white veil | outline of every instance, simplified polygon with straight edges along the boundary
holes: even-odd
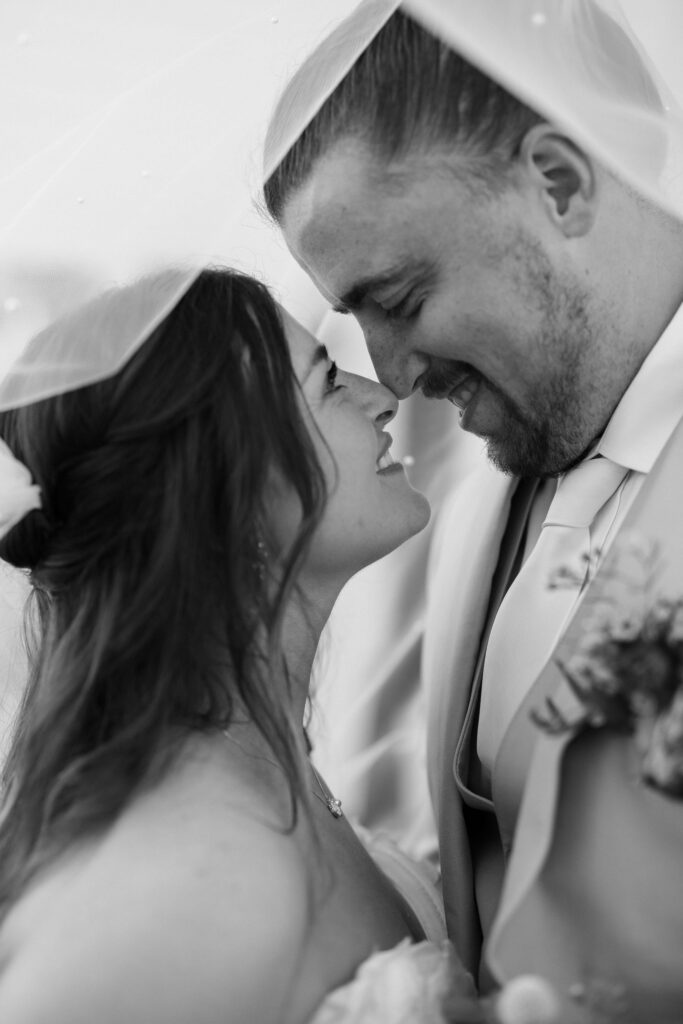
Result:
[[[200,266],[221,261],[274,279],[287,254],[253,203],[260,186],[260,153],[265,125],[286,78],[324,32],[351,8],[352,0],[337,0],[332,6],[307,0],[191,0],[90,0],[62,0],[54,6],[42,0],[7,0],[0,13],[0,409],[24,404],[116,372],[189,285]],[[175,287],[164,294],[137,293],[104,343],[93,346],[92,337],[50,332],[22,359],[29,339],[55,319],[113,284],[134,280],[160,264],[176,266]]]
[[[616,174],[669,212],[683,217],[683,70],[676,46],[683,30],[683,7],[674,0],[540,0],[403,0],[365,0],[311,55],[295,76],[270,126],[264,160],[264,178],[268,178],[320,107],[389,17],[399,7],[523,101],[567,131]]]
[[[261,181],[258,153],[269,114],[290,73],[330,26],[338,25],[312,53],[271,123],[261,172],[266,178],[398,4],[395,0],[365,0],[351,14],[351,0],[261,0],[247,6],[237,0],[130,0],[61,0],[57,7],[42,0],[5,0],[0,17],[0,409],[26,403],[116,372],[206,262],[228,262],[275,280],[291,262],[253,206]],[[622,11],[615,0],[406,0],[402,6],[430,30],[571,133],[618,174],[667,210],[683,216],[683,68],[675,48],[683,33],[683,6],[675,0],[624,0]],[[175,293],[142,297],[95,352],[91,336],[57,340],[49,333],[22,359],[29,339],[52,320],[113,283],[133,280],[160,262],[177,266]],[[622,34],[605,31],[605,13],[622,25]],[[653,100],[643,67],[656,83],[661,101]]]

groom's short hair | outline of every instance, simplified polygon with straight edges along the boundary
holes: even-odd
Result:
[[[398,161],[411,152],[441,150],[446,154],[456,151],[463,159],[463,178],[473,186],[496,192],[505,186],[507,172],[528,129],[546,118],[516,97],[399,9],[390,17],[304,129],[264,184],[264,199],[273,219],[279,220],[290,195],[306,182],[317,161],[337,142],[348,137],[362,142],[382,162]],[[609,65],[616,94],[657,110],[662,108],[659,94],[637,51],[618,24],[596,7],[591,15],[595,45],[609,47]],[[318,72],[327,55],[333,56],[339,40],[335,31],[297,71],[282,96],[271,121],[266,146],[266,154],[281,131],[283,120],[315,90]]]

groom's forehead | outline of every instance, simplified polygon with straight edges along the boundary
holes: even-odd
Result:
[[[324,235],[330,222],[334,223],[335,231],[348,220],[371,213],[373,196],[377,194],[376,170],[366,148],[352,143],[334,147],[316,161],[302,185],[297,188],[287,202],[284,210],[283,225],[288,240],[293,237],[308,244],[315,244],[319,237]]]
[[[287,243],[295,258],[326,292],[331,292],[330,298],[336,298],[350,289],[355,278],[365,278],[384,269],[381,265],[391,258],[396,226],[378,217],[377,193],[370,188],[361,168],[357,169],[352,160],[334,165],[327,162],[315,168],[307,181],[288,202],[282,220],[282,226]]]
[[[404,278],[419,264],[423,263],[414,245],[405,245],[405,235],[399,231],[394,232],[363,223],[358,230],[346,214],[343,226],[334,231],[335,224],[328,218],[322,230],[301,231],[298,244],[289,245],[296,259],[338,312],[351,312],[360,306],[366,295],[389,289]]]
[[[382,178],[375,161],[364,151],[346,147],[338,153],[320,160],[302,187],[297,190],[286,205],[282,225],[288,246],[299,263],[335,304],[351,305],[372,286],[390,283],[417,260],[422,259],[430,237],[422,212],[423,198],[413,190]]]

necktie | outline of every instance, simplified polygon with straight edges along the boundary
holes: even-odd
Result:
[[[598,552],[591,549],[591,527],[598,513],[615,494],[627,476],[629,469],[598,455],[584,461],[560,478],[538,540],[502,602],[491,631],[484,665],[477,749],[482,764],[490,771],[502,738],[515,713],[550,656],[587,582]]]

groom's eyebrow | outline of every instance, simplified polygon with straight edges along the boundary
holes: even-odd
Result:
[[[348,314],[358,309],[369,292],[397,281],[404,276],[406,272],[412,269],[412,262],[406,260],[400,262],[381,274],[371,275],[360,280],[352,285],[333,305],[333,310],[338,313]]]

